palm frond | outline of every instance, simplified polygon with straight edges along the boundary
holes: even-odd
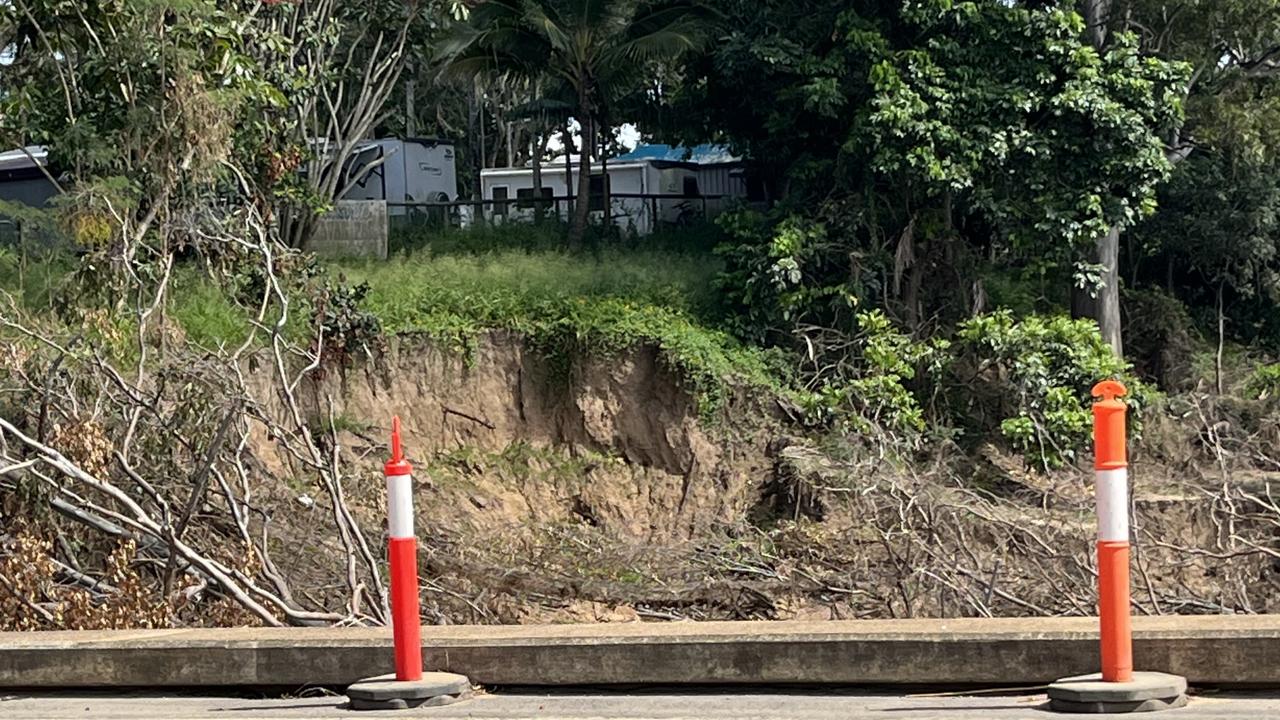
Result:
[[[637,38],[660,30],[681,27],[692,33],[705,34],[721,16],[720,12],[708,5],[698,2],[683,1],[648,4],[633,18],[628,27],[628,35],[632,38]]]
[[[534,118],[543,116],[555,118],[569,117],[577,109],[575,103],[564,100],[546,97],[542,97],[515,106],[507,111],[508,116],[515,118]]]
[[[453,76],[490,72],[513,72],[529,78],[535,76],[549,61],[554,51],[545,37],[520,21],[522,16],[507,11],[511,10],[509,1],[506,11],[485,15],[473,15],[470,22],[456,28],[439,42],[435,58],[446,67],[442,75]]]
[[[619,55],[638,62],[662,59],[676,59],[684,54],[698,49],[702,43],[699,37],[684,31],[675,29],[659,31],[623,44],[619,48]]]
[[[571,35],[568,29],[558,22],[551,9],[536,0],[522,0],[521,5],[521,18],[523,23],[543,36],[556,51],[563,53],[568,53],[572,51],[573,43]]]
[[[458,58],[442,65],[437,74],[438,79],[446,81],[467,79],[491,74],[498,71],[498,66],[495,59],[490,56],[477,55],[472,57]]]

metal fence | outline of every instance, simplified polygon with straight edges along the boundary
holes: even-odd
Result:
[[[540,217],[558,218],[564,221],[571,219],[577,200],[576,196],[546,196],[504,199],[463,200],[444,202],[387,202],[391,229],[422,226],[459,227],[482,223],[531,222]],[[724,209],[730,200],[729,196],[639,193],[610,193],[609,218],[614,224],[644,235],[662,227],[691,224],[716,215]],[[591,217],[598,222],[604,221],[603,195],[592,195],[590,209]]]

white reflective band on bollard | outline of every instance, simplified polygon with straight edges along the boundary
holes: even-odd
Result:
[[[1106,542],[1129,542],[1127,468],[1110,470],[1096,470],[1095,490],[1098,516],[1098,540]]]
[[[392,538],[414,538],[414,520],[412,504],[412,477],[408,475],[386,476],[388,503],[388,535]]]

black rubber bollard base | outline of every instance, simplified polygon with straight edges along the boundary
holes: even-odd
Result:
[[[1152,672],[1134,672],[1132,681],[1121,683],[1103,681],[1100,674],[1085,675],[1060,679],[1048,686],[1049,709],[1057,712],[1094,714],[1147,712],[1184,707],[1187,703],[1186,691],[1187,685],[1185,678],[1164,673]]]
[[[346,692],[352,710],[390,710],[441,706],[465,700],[471,695],[471,682],[464,676],[451,673],[428,672],[418,681],[397,681],[394,674],[390,674],[362,680],[348,687]]]

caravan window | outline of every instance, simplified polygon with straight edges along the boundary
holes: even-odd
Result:
[[[589,179],[589,211],[600,211],[604,210],[604,202],[605,184],[608,179],[604,174],[592,174]]]
[[[697,177],[691,176],[687,176],[683,178],[683,195],[689,197],[696,196],[700,196],[700,192]]]
[[[550,202],[553,198],[553,189],[548,187],[543,187],[541,193],[542,203],[534,202],[535,195],[534,188],[521,188],[517,190],[517,208],[522,209],[532,209],[540,204],[544,208],[549,207]]]
[[[499,186],[494,186],[491,191],[491,199],[495,201],[493,205],[493,214],[496,216],[505,216],[508,211],[508,195],[509,187],[504,184]]]

